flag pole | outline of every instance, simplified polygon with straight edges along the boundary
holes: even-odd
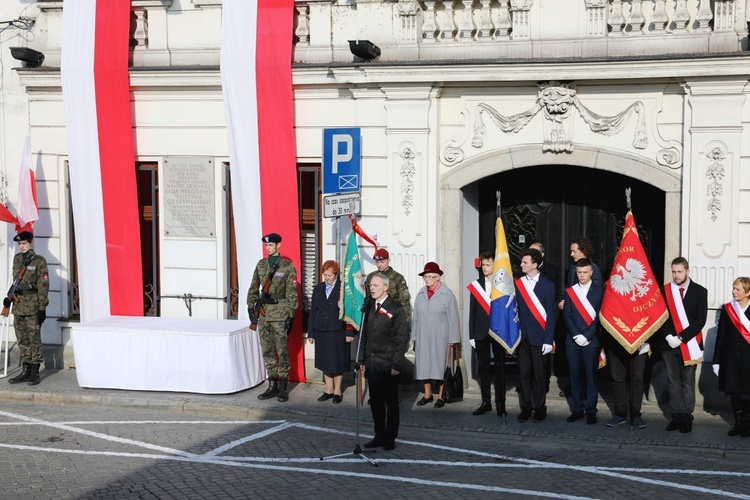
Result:
[[[634,401],[634,372],[635,358],[640,355],[637,350],[635,356],[630,355],[629,372],[629,407],[628,412],[630,429],[633,433],[635,428],[634,421],[635,416],[633,415]],[[627,213],[632,210],[631,193],[631,188],[625,188]]]
[[[501,191],[497,189],[496,194],[496,221],[501,219],[502,212],[501,203]],[[506,378],[505,365],[505,361],[503,358],[501,365],[501,370],[503,383],[505,384]],[[505,426],[507,417],[507,411],[504,411],[502,418],[502,425]],[[499,389],[505,392],[506,390],[506,386]],[[503,353],[501,354],[504,358],[505,354],[505,349],[503,349]],[[496,394],[498,390],[496,386],[495,388]],[[494,349],[491,349],[491,352],[494,353]],[[496,364],[499,360],[494,360]],[[495,245],[497,249],[497,241]],[[506,239],[507,242],[507,236]],[[481,273],[481,267],[480,270]]]

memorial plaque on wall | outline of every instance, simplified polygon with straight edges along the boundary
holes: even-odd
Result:
[[[213,161],[207,158],[199,157],[169,157],[163,159],[163,181],[159,191],[163,201],[164,213],[163,219],[165,237],[215,238],[215,177]]]

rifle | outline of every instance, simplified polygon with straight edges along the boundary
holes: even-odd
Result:
[[[257,330],[257,325],[261,316],[265,315],[264,308],[264,304],[273,304],[277,303],[277,300],[269,296],[269,292],[273,277],[275,274],[279,266],[281,257],[279,257],[271,268],[262,288],[259,296],[252,308],[249,309],[250,323],[250,329],[254,331]]]
[[[18,298],[16,292],[27,269],[25,264],[20,267],[17,275],[8,291],[7,295],[7,299],[11,302],[18,302]],[[5,304],[0,314],[5,317],[9,316],[10,309],[10,305],[6,307]]]

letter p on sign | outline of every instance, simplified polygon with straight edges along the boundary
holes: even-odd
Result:
[[[352,136],[347,134],[333,134],[332,139],[332,174],[339,174],[339,163],[348,163],[352,158],[352,149],[353,143]]]

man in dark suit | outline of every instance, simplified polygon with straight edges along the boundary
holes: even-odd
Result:
[[[469,317],[469,337],[471,345],[476,349],[480,389],[483,403],[472,414],[481,415],[492,410],[491,397],[492,377],[494,373],[496,410],[499,417],[506,416],[505,401],[505,350],[489,331],[489,315],[494,259],[493,253],[485,252],[480,255],[481,268],[483,276],[468,286],[471,293]],[[494,366],[491,360],[491,355],[494,360]]]
[[[589,260],[582,257],[576,263],[578,283],[566,289],[567,296],[562,313],[565,326],[567,331],[566,352],[570,373],[571,394],[573,402],[567,422],[574,422],[584,417],[584,409],[588,425],[597,423],[598,377],[598,366],[601,343],[597,335],[598,316],[603,296],[603,288],[592,283],[593,269]],[[586,407],[583,403],[583,390],[586,386]]]
[[[542,260],[541,253],[535,249],[527,249],[522,252],[521,270],[526,275],[516,280],[515,284],[518,301],[519,324],[521,333],[521,340],[517,349],[518,355],[521,386],[519,397],[521,412],[518,418],[518,422],[526,422],[534,413],[534,422],[542,422],[546,417],[546,396],[547,376],[545,367],[546,357],[552,352],[554,336],[555,318],[555,297],[554,284],[539,273],[538,267]]]
[[[667,427],[668,431],[679,430],[682,434],[692,431],[693,412],[695,405],[695,377],[697,364],[702,361],[702,331],[707,319],[707,290],[689,278],[690,270],[688,262],[684,257],[676,257],[671,264],[672,281],[664,285],[663,292],[671,316],[660,329],[657,336],[668,378],[669,403],[671,414],[671,421]]]
[[[376,273],[370,281],[369,291],[372,301],[370,306],[366,311],[361,332],[361,348],[357,358],[368,384],[370,395],[370,403],[374,424],[375,437],[365,444],[365,448],[374,448],[382,445],[385,450],[394,450],[399,426],[398,382],[409,339],[409,333],[404,308],[388,296],[389,280],[383,273]]]

